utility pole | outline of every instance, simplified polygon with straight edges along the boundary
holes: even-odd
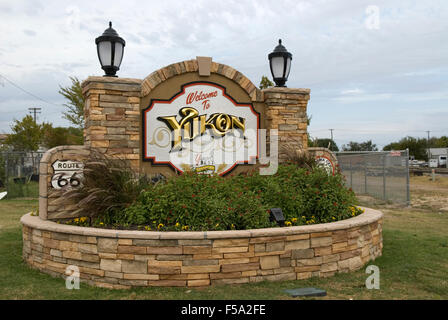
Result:
[[[329,148],[331,151],[331,148],[333,140],[333,130],[335,129],[329,129],[331,133],[331,137],[330,148]]]
[[[429,130],[425,132],[427,132],[427,146],[428,162],[428,167],[429,165],[429,161],[431,157],[430,148],[429,142],[430,136],[430,132]]]
[[[34,107],[32,108],[28,108],[30,112],[31,113],[33,114],[33,118],[35,123],[36,123],[37,114],[40,113],[41,113],[41,108],[38,108]]]

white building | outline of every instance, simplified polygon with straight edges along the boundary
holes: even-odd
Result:
[[[429,158],[435,159],[439,159],[439,156],[448,156],[448,148],[429,148]]]

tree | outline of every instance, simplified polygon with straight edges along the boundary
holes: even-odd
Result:
[[[332,151],[339,151],[339,149],[337,145],[332,139],[326,138],[324,139],[315,139],[314,141],[310,141],[309,139],[309,146],[314,147],[321,147],[330,149]]]
[[[274,86],[273,82],[268,79],[268,77],[264,76],[263,75],[259,86],[261,90],[262,89],[266,89],[266,88]]]
[[[426,151],[427,149],[428,143],[427,139],[423,138],[416,138],[408,136],[403,138],[397,142],[390,143],[383,148],[384,151],[397,150],[402,150],[409,149],[409,154],[413,156],[417,160],[421,160],[428,161],[428,155]]]
[[[84,108],[85,100],[83,95],[80,81],[75,77],[70,77],[72,84],[68,87],[60,87],[59,93],[65,97],[69,102],[63,105],[68,109],[66,112],[63,112],[63,117],[68,120],[78,128],[83,129],[84,127]]]
[[[26,115],[21,121],[17,120],[14,120],[14,125],[11,126],[12,132],[5,140],[4,144],[8,145],[16,151],[37,151],[42,140],[43,136],[43,128],[49,124],[43,124],[40,125],[36,123],[31,115]]]
[[[372,143],[372,140],[368,140],[368,141],[360,143],[351,141],[346,145],[343,145],[342,148],[343,151],[378,151],[378,149],[375,144]]]
[[[56,127],[54,128],[50,125],[48,125],[44,128],[43,145],[48,148],[52,148],[56,146],[65,145],[83,145],[83,134],[82,129],[78,128],[70,127],[67,128],[63,127]]]
[[[33,169],[37,172],[37,167],[35,163],[35,158],[33,152],[37,151],[41,143],[43,138],[44,130],[49,124],[45,123],[41,124],[36,123],[31,115],[26,115],[21,121],[17,120],[14,120],[14,125],[11,126],[12,132],[5,140],[4,144],[10,146],[14,151],[18,151],[31,152],[31,157],[33,165]]]
[[[435,138],[436,141],[432,143],[432,146],[436,148],[448,148],[448,137],[446,136],[442,136],[439,138]]]

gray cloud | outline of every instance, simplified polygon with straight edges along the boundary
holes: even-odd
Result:
[[[23,30],[24,33],[29,36],[36,36],[36,32],[35,31],[24,29],[26,30]]]
[[[410,1],[403,2],[383,0],[369,1],[352,0],[336,1],[317,0],[301,1],[192,1],[185,4],[170,0],[148,3],[135,0],[125,2],[81,1],[74,2],[51,1],[3,2],[0,6],[0,28],[2,32],[2,68],[0,72],[28,90],[55,104],[63,103],[57,91],[59,84],[69,85],[68,76],[77,76],[82,79],[90,75],[102,75],[93,40],[106,29],[109,20],[113,21],[114,28],[127,41],[123,63],[118,76],[142,78],[157,69],[169,64],[203,55],[212,56],[214,60],[233,66],[247,76],[257,85],[263,75],[270,75],[267,57],[280,37],[289,51],[293,53],[293,62],[288,86],[312,88],[308,111],[313,117],[310,129],[314,136],[329,136],[328,128],[340,128],[334,132],[337,140],[358,140],[370,137],[383,143],[409,133],[420,134],[420,130],[440,130],[440,134],[448,134],[447,115],[439,112],[448,104],[446,90],[448,83],[448,44],[446,40],[448,5],[444,0]],[[7,83],[0,87],[0,121],[9,122],[14,114],[2,113],[3,109],[27,110],[26,95]],[[376,4],[380,10],[379,29],[366,29],[367,5]],[[47,117],[58,125],[65,123],[57,113],[56,106],[49,104]],[[423,109],[427,122],[421,125]]]

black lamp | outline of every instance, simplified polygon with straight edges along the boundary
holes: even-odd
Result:
[[[282,44],[282,40],[279,38],[279,44],[275,48],[273,52],[268,55],[270,65],[270,69],[275,83],[277,87],[286,87],[285,84],[288,78],[290,71],[292,56],[286,49]]]
[[[284,226],[285,219],[282,212],[281,208],[271,208],[270,210],[270,214],[269,218],[271,222],[272,222],[276,221],[279,226]]]
[[[112,22],[109,22],[109,28],[105,30],[103,34],[94,40],[97,46],[98,59],[99,58],[102,68],[106,72],[105,76],[117,77],[116,73],[119,69],[123,56],[125,42],[112,27]]]

